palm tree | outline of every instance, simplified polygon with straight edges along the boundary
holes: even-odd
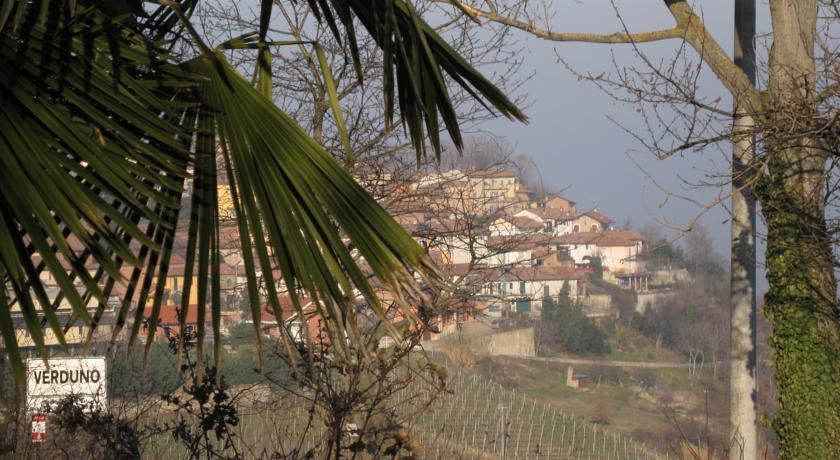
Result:
[[[273,2],[262,0],[259,29],[213,48],[205,43],[189,22],[198,0],[120,1],[63,0],[41,1],[4,0],[0,5],[0,270],[6,289],[0,289],[0,330],[7,355],[19,382],[25,375],[11,312],[21,317],[41,358],[48,359],[43,332],[48,328],[66,347],[65,332],[72,323],[89,326],[90,335],[102,318],[115,286],[123,285],[112,341],[127,326],[130,345],[136,342],[146,315],[149,339],[154,335],[183,201],[188,204],[185,284],[181,296],[180,321],[186,319],[191,289],[198,293],[198,348],[205,341],[204,319],[211,318],[216,360],[219,356],[220,317],[218,176],[226,175],[240,236],[254,325],[261,323],[257,276],[261,270],[271,303],[279,319],[276,285],[281,281],[295,300],[301,292],[315,298],[333,333],[358,338],[355,322],[336,319],[352,316],[355,291],[385,318],[367,275],[371,274],[397,292],[415,292],[417,276],[435,277],[423,251],[359,185],[270,98],[271,49],[284,43],[272,42],[267,33]],[[419,17],[408,0],[307,0],[312,11],[342,41],[357,66],[356,27],[371,35],[383,53],[385,118],[391,120],[398,110],[418,155],[425,155],[426,144],[440,157],[440,132],[444,127],[458,148],[463,144],[446,85],[452,81],[504,116],[524,120],[523,114]],[[254,49],[257,81],[250,83],[224,59],[221,48]],[[50,296],[40,276],[46,271],[54,277],[61,293]],[[69,319],[58,317],[55,309],[63,301],[73,308]],[[343,124],[333,96],[333,109],[340,131]],[[328,69],[324,66],[326,87],[334,94]]]

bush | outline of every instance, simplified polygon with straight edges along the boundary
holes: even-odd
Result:
[[[609,347],[604,333],[586,317],[579,306],[571,305],[571,301],[561,295],[559,303],[547,298],[543,302],[540,330],[541,339],[548,347],[571,353],[584,353],[601,355],[609,352]]]
[[[166,344],[159,342],[151,343],[145,373],[143,369],[144,352],[142,348],[135,349],[131,355],[131,359],[127,359],[125,349],[120,349],[114,354],[115,358],[109,362],[110,383],[109,394],[116,398],[132,396],[138,394],[158,394],[172,391],[179,387],[183,381],[181,374],[178,370],[174,355]]]

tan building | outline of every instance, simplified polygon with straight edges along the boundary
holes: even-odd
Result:
[[[554,195],[534,204],[536,208],[546,209],[560,211],[566,215],[573,215],[576,211],[575,206],[576,202],[559,195]]]
[[[471,198],[479,205],[483,208],[485,213],[489,213],[506,207],[511,205],[517,201],[518,175],[515,171],[492,169],[488,170],[473,171],[466,174],[470,183]]]
[[[54,310],[58,323],[64,327],[64,340],[69,347],[74,348],[87,344],[90,328],[73,314],[73,309],[67,298],[63,297]],[[97,327],[89,341],[93,344],[110,340],[115,322],[115,307],[119,305],[119,298],[124,292],[124,287],[116,283],[112,290]],[[15,302],[10,309],[11,317],[18,346],[26,352],[34,351],[35,341],[29,331],[19,302]],[[38,275],[45,296],[51,304],[56,302],[61,290],[56,274],[45,268]],[[56,348],[62,346],[57,336],[49,326],[45,325],[40,329],[45,347]],[[100,304],[99,300],[92,297],[86,299],[85,307],[92,318]],[[74,269],[63,254],[54,254],[58,260],[67,270],[68,276]],[[82,244],[76,239],[72,237],[67,240],[72,250],[79,254],[83,249]],[[71,280],[78,293],[83,294],[86,290],[80,279],[77,277]],[[96,263],[87,263],[85,267],[90,277],[96,277],[97,267]],[[53,308],[37,304],[33,307],[41,317],[43,308]],[[42,261],[37,254],[32,256],[32,262],[36,266]],[[7,299],[12,299],[16,295],[9,289],[6,293]],[[130,268],[126,267],[121,270],[124,276],[130,275]],[[72,324],[68,323],[71,319],[75,320]]]
[[[572,229],[572,233],[587,232],[602,232],[611,230],[614,222],[612,219],[601,213],[596,210],[578,214],[571,222]]]
[[[235,210],[229,184],[221,184],[217,186],[217,194],[219,218],[223,220],[231,220],[235,219]]]

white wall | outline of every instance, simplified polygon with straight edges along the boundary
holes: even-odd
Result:
[[[561,293],[564,284],[568,281],[569,285],[569,298],[576,299],[578,295],[578,280],[535,280],[532,281],[524,280],[525,286],[525,290],[524,295],[521,291],[521,281],[517,280],[511,280],[509,281],[496,281],[489,283],[483,287],[482,292],[485,294],[500,297],[528,297],[535,300],[542,299],[545,295],[545,286],[548,286],[549,291],[548,295],[552,297],[557,296]]]
[[[510,222],[504,219],[498,219],[489,225],[489,232],[490,236],[512,236],[516,235],[516,227]]]
[[[597,245],[589,243],[591,244],[564,244],[560,246],[568,248],[570,257],[573,259],[576,264],[581,264],[587,262],[584,258],[588,256],[593,257],[598,257],[600,256]]]
[[[642,250],[642,243],[638,242],[635,246],[615,246],[601,247],[599,251],[603,267],[614,273],[635,273],[644,271],[644,263],[638,257]]]
[[[488,265],[493,266],[517,265],[526,264],[530,265],[533,258],[532,253],[530,249],[512,249],[492,255],[486,259]]]

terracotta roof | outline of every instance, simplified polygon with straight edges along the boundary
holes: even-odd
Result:
[[[576,202],[565,197],[560,195],[549,195],[551,196],[546,196],[542,201],[543,204],[547,203],[552,200],[556,199],[560,199],[565,201],[569,203],[573,206]]]
[[[455,276],[472,275],[480,279],[484,282],[501,281],[539,281],[562,280],[585,280],[586,276],[585,272],[579,271],[569,267],[549,266],[519,266],[500,268],[496,267],[474,266],[470,269],[469,264],[453,264],[445,269],[450,276]]]
[[[180,305],[165,305],[161,307],[159,315],[159,321],[158,326],[175,325],[179,325],[178,312]],[[185,320],[185,324],[196,324],[198,321],[198,305],[194,304],[190,304],[187,310],[187,314]],[[206,307],[205,324],[211,324],[211,315],[208,307]],[[149,318],[151,314],[151,307],[145,307],[143,314],[144,318]]]
[[[180,263],[174,263],[170,264],[167,274],[168,277],[177,277],[185,275],[185,261],[181,260]],[[232,276],[237,274],[236,268],[226,263],[220,263],[219,266],[220,275],[225,276]],[[198,276],[198,269],[197,266],[193,271],[193,276]],[[244,269],[242,269],[237,272],[244,275]]]
[[[542,223],[526,216],[516,216],[511,219],[508,219],[512,224],[518,228],[525,228],[527,229],[540,228],[544,227]]]
[[[603,224],[610,224],[615,222],[612,219],[605,215],[597,211],[593,210],[594,211],[590,211],[578,214],[578,218],[583,216],[587,216]]]
[[[468,264],[456,264],[446,268],[446,271],[452,276],[461,276],[469,274],[483,279],[484,282],[499,281],[539,281],[562,280],[584,280],[586,276],[584,272],[569,267],[547,266],[517,266],[504,268],[476,266],[470,271]]]
[[[558,244],[593,244],[603,247],[628,246],[635,246],[639,241],[643,242],[647,240],[645,236],[639,233],[627,230],[617,230],[619,231],[596,232],[585,232],[569,234],[555,237]]]
[[[415,233],[420,235],[445,234],[461,234],[468,233],[472,235],[486,234],[489,230],[489,226],[485,223],[481,223],[467,219],[434,218],[428,221],[419,223],[413,227]]]
[[[460,263],[458,264],[452,264],[444,268],[445,272],[452,276],[462,276],[470,272],[470,263]],[[474,269],[481,270],[481,267],[474,267]]]
[[[541,246],[547,246],[559,243],[558,237],[540,233],[534,234],[523,234],[511,236],[495,236],[488,238],[486,246],[491,249],[497,250],[528,249]]]
[[[282,296],[278,298],[281,311],[282,321],[287,321],[298,313],[296,312],[291,296]],[[261,322],[276,324],[277,320],[271,304],[269,303],[263,305],[261,313]],[[307,297],[300,297],[299,302],[301,307],[304,311],[304,314],[308,317],[310,312],[314,312],[314,305],[312,300]],[[253,314],[249,314],[247,318],[247,322],[253,322]]]
[[[572,268],[567,267],[545,266],[517,266],[507,269],[502,269],[498,279],[509,281],[539,281],[562,280],[580,280],[585,279],[585,274]]]
[[[569,220],[574,219],[575,215],[569,211],[561,209],[555,208],[531,208],[525,210],[530,212],[544,219],[551,219],[557,221],[565,220]]]

